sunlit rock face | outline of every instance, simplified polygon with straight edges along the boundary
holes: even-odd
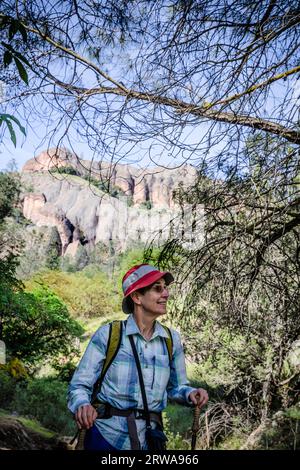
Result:
[[[56,207],[54,204],[48,203],[44,193],[30,193],[25,195],[24,194],[23,205],[23,214],[27,219],[32,221],[37,227],[46,226],[56,227],[58,231],[60,238],[62,249],[62,254],[64,254],[69,244],[73,238],[73,232],[74,228],[71,222],[66,217],[63,209]]]
[[[22,175],[24,190],[22,198],[22,208],[24,216],[36,226],[45,226],[56,227],[61,240],[62,255],[75,256],[79,246],[83,244],[91,248],[99,242],[109,245],[113,242],[121,252],[133,243],[147,243],[155,238],[161,242],[167,239],[182,223],[175,220],[182,212],[173,199],[173,191],[180,186],[189,186],[196,180],[197,170],[189,165],[176,169],[153,168],[140,170],[128,165],[93,164],[85,160],[78,161],[77,157],[64,149],[55,153],[53,149],[48,152],[43,152],[35,159],[30,160],[23,166]],[[75,174],[65,174],[61,167],[73,168]],[[107,188],[108,182],[114,197],[103,191],[103,187]],[[173,225],[169,222],[173,219]]]
[[[42,152],[36,157],[27,161],[22,169],[22,173],[31,173],[52,172],[59,169],[63,172],[63,167],[73,168],[79,176],[89,177],[113,188],[114,187],[121,189],[125,195],[131,198],[133,205],[139,205],[143,203],[148,203],[154,208],[174,208],[173,191],[181,185],[184,187],[190,186],[197,179],[197,170],[192,166],[186,164],[178,168],[165,168],[161,167],[149,168],[138,168],[125,164],[112,164],[79,159],[77,155],[66,149],[53,148]]]
[[[67,149],[63,148],[51,148],[51,149],[43,151],[36,157],[29,160],[25,163],[22,169],[22,173],[33,172],[48,171],[52,169],[70,166],[76,166],[76,162],[78,161],[78,157]]]

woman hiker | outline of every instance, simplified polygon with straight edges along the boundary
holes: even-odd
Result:
[[[161,412],[166,408],[167,398],[182,404],[204,406],[208,400],[208,393],[203,389],[189,387],[187,379],[184,354],[179,333],[175,330],[164,327],[157,319],[165,315],[169,296],[168,285],[175,280],[170,272],[161,272],[156,268],[147,264],[134,266],[124,275],[122,283],[124,296],[121,309],[128,315],[127,321],[116,322],[121,328],[116,339],[116,332],[112,336],[111,323],[100,327],[92,337],[70,383],[68,393],[68,407],[75,417],[78,428],[85,431],[84,450],[105,450],[112,451],[134,449],[149,449],[145,436],[146,428],[162,429]],[[142,397],[141,374],[146,397]],[[148,422],[145,407],[149,409]],[[137,365],[138,359],[140,364],[140,374]],[[135,359],[133,347],[137,353]]]

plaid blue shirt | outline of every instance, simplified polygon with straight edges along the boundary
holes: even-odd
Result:
[[[133,316],[129,315],[122,335],[122,339],[118,354],[106,373],[101,389],[97,396],[98,401],[110,403],[109,404],[120,409],[139,408],[144,409],[137,370],[128,335],[133,335],[140,361],[143,375],[149,410],[159,412],[167,406],[167,398],[183,404],[191,404],[187,397],[195,389],[189,386],[186,374],[185,359],[179,333],[171,329],[173,340],[173,359],[170,366],[166,342],[161,338],[168,338],[167,333],[160,323],[156,321],[153,335],[149,341],[142,336]],[[109,324],[99,328],[93,336],[74,374],[69,386],[68,395],[68,407],[72,413],[75,413],[79,406],[90,403],[93,385],[100,375],[106,354],[109,332]],[[106,420],[97,419],[95,424],[106,440],[117,449],[131,449],[127,424],[125,417],[114,416]],[[145,420],[136,420],[139,441],[143,449],[145,445]]]

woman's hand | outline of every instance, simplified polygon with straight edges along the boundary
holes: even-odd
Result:
[[[92,427],[97,417],[97,412],[93,406],[89,404],[85,405],[83,405],[78,408],[75,415],[76,422],[79,429],[88,429]]]
[[[189,399],[191,400],[193,404],[197,406],[202,407],[207,403],[209,398],[208,394],[206,390],[201,388],[197,388],[199,389],[196,389],[189,394]]]

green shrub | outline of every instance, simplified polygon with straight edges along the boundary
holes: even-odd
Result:
[[[299,423],[300,419],[300,403],[287,409],[276,412],[269,421],[269,424],[266,428],[258,445],[258,448],[265,448],[273,450],[300,450],[300,427]]]
[[[190,448],[190,444],[188,440],[180,433],[178,427],[176,427],[174,417],[172,414],[166,414],[171,411],[170,406],[167,408],[167,412],[163,412],[164,431],[168,439],[167,446],[167,450],[187,450]],[[186,419],[184,419],[184,426],[180,426],[181,432],[184,428],[187,432],[186,423],[190,428],[192,423],[188,423]],[[187,408],[184,409],[187,410]],[[183,433],[186,434],[186,432]],[[180,407],[183,408],[185,407]]]
[[[99,271],[89,275],[84,272],[68,273],[57,271],[48,271],[35,276],[25,284],[28,290],[34,290],[38,284],[46,284],[66,305],[71,315],[74,317],[98,318],[109,315],[113,315],[116,311],[120,310],[121,302],[120,294],[116,290],[106,274]]]
[[[71,414],[68,410],[66,404],[67,388],[67,384],[60,381],[54,378],[47,377],[45,378],[40,378],[29,381],[26,387],[18,385],[15,395],[15,399],[13,405],[15,410],[20,414],[28,417],[37,419],[42,425],[51,430],[67,435],[75,434],[76,430],[76,426]]]
[[[87,176],[83,176],[83,179],[89,182],[89,184],[94,186],[100,190],[104,192],[109,194],[112,197],[117,198],[120,196],[124,196],[125,194],[123,190],[119,187],[111,184],[107,181],[103,181],[102,179],[97,179],[89,175],[85,175]]]
[[[172,433],[177,432],[184,438],[187,438],[190,432],[192,426],[193,416],[193,412],[192,408],[174,403],[175,404],[168,404],[166,411],[166,417],[169,424],[169,428]]]
[[[57,173],[62,174],[66,174],[78,176],[81,176],[78,170],[71,166],[61,166],[63,167],[59,167],[51,168],[50,173],[53,174]]]
[[[139,206],[140,208],[150,210],[152,208],[152,204],[151,201],[147,200],[148,201],[143,201]]]
[[[11,409],[11,405],[13,401],[17,382],[17,379],[13,377],[12,376],[8,371],[2,368],[0,368],[0,408],[8,409],[10,410]]]
[[[52,367],[56,372],[56,378],[61,381],[64,382],[68,383],[70,382],[72,378],[76,368],[76,364],[71,360],[65,361],[65,358],[57,358],[59,359],[53,361],[52,366]]]
[[[22,291],[17,292],[12,295],[10,304],[6,310],[4,319],[2,320],[3,330],[3,338],[6,343],[7,349],[13,357],[21,359],[26,365],[31,367],[32,370],[42,362],[60,355],[69,356],[77,352],[76,341],[83,334],[83,329],[74,319],[70,317],[67,307],[55,293],[44,286],[36,286],[34,290],[30,293]]]

